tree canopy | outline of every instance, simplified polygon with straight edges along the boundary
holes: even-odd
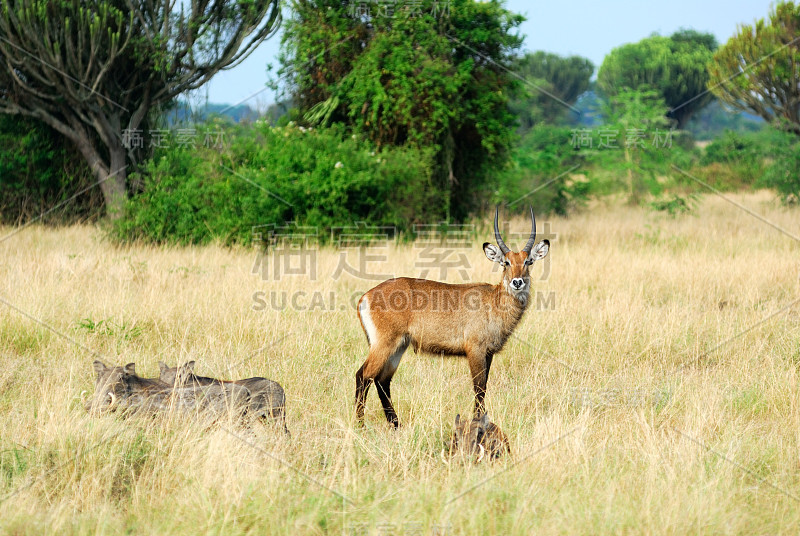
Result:
[[[522,38],[513,31],[524,19],[504,9],[501,2],[475,2],[471,0],[427,1],[390,12],[363,2],[332,0],[296,0],[283,36],[282,63],[288,75],[289,90],[309,123],[344,123],[355,134],[363,135],[379,147],[406,144],[435,148],[434,186],[442,200],[428,208],[442,217],[461,218],[480,201],[492,166],[504,163],[513,139],[514,118],[508,109],[508,91],[517,82],[509,71]]]
[[[6,65],[0,71],[0,112],[33,117],[45,123],[73,142],[100,184],[109,214],[117,217],[125,204],[128,164],[148,149],[143,143],[126,144],[122,133],[141,131],[151,118],[151,111],[166,104],[185,91],[199,88],[220,70],[237,64],[276,29],[280,16],[278,0],[235,2],[217,1],[179,2],[76,0],[10,0],[0,4],[0,60]]]
[[[539,122],[554,123],[570,111],[570,107],[589,87],[591,75],[594,71],[594,66],[589,59],[578,56],[563,57],[552,53],[539,51],[526,54],[515,63],[515,71],[529,83],[519,85],[514,92],[510,106],[512,111],[518,118],[523,134]]]
[[[709,86],[712,92],[726,103],[741,110],[751,111],[777,127],[800,135],[800,43],[800,6],[791,2],[779,3],[771,10],[768,22],[761,18],[752,25],[742,25],[737,33],[715,53],[708,67],[710,74]]]
[[[638,42],[615,48],[605,58],[598,73],[598,86],[606,96],[612,97],[623,91],[652,89],[658,92],[669,109],[668,116],[676,120],[678,128],[683,128],[692,115],[711,101],[712,95],[706,91],[709,75],[705,65],[711,58],[717,45],[713,35],[700,33],[685,28],[669,37],[654,35]]]

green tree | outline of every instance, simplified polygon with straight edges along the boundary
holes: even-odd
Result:
[[[508,90],[516,81],[509,72],[515,53],[523,39],[513,32],[524,19],[505,10],[501,2],[475,2],[471,0],[432,1],[423,0],[418,9],[401,9],[386,13],[378,6],[371,6],[374,12],[363,12],[364,2],[345,0],[296,0],[284,29],[281,61],[288,76],[289,90],[308,122],[341,122],[379,147],[408,144],[434,149],[434,188],[443,196],[440,204],[428,207],[431,213],[423,218],[461,218],[486,198],[487,184],[495,178],[491,172],[506,163],[513,138],[514,116],[508,111]]]
[[[564,57],[542,51],[527,54],[517,61],[514,68],[517,73],[525,78],[528,83],[520,84],[513,93],[510,108],[519,121],[521,133],[525,133],[540,122],[552,124],[557,122],[589,87],[591,76],[595,69],[590,60],[579,56]]]
[[[107,210],[113,218],[121,215],[126,196],[127,164],[142,154],[137,144],[126,143],[123,132],[135,132],[147,125],[152,111],[170,102],[183,92],[200,87],[220,70],[234,65],[243,59],[276,28],[280,18],[278,0],[218,1],[192,2],[186,5],[178,2],[78,0],[10,0],[0,4],[0,59],[8,68],[0,69],[0,112],[37,118],[73,142],[100,184]]]
[[[666,116],[667,106],[659,93],[654,90],[638,91],[626,90],[620,92],[609,100],[605,114],[608,121],[605,129],[618,135],[616,143],[622,151],[623,158],[622,167],[625,172],[625,181],[630,204],[639,204],[645,193],[657,194],[659,189],[655,174],[663,168],[664,152],[665,147],[659,147],[657,143],[653,143],[647,138],[661,132],[667,137],[669,126]],[[617,159],[616,151],[597,151],[601,157],[607,155],[613,160]]]
[[[770,12],[768,22],[761,18],[752,25],[742,25],[737,33],[715,53],[708,67],[710,72],[709,87],[722,100],[737,109],[751,111],[777,127],[800,135],[800,44],[797,39],[800,34],[800,6],[790,2],[778,3]]]
[[[716,41],[713,35],[700,33],[693,30],[682,30],[669,37],[654,35],[635,43],[627,44],[612,50],[605,58],[598,73],[598,85],[604,94],[611,97],[628,90],[656,90],[669,108],[668,116],[676,121],[678,129],[682,129],[695,112],[707,105],[713,97],[706,90],[709,76],[706,65],[711,58],[716,47]]]

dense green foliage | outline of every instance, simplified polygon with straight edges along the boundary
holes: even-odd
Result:
[[[170,2],[99,0],[6,0],[0,4],[0,61],[4,66],[0,71],[0,113],[24,116],[40,120],[71,141],[95,176],[104,197],[109,216],[120,217],[127,194],[127,174],[148,152],[148,148],[125,143],[126,132],[146,130],[157,111],[185,92],[201,87],[220,70],[239,63],[275,30],[280,20],[279,0]]]
[[[372,11],[361,11],[363,3],[337,0],[298,0],[292,4],[292,14],[284,26],[282,62],[289,79],[289,89],[309,124],[342,123],[355,133],[362,134],[378,147],[410,145],[434,150],[432,190],[444,197],[439,209],[441,217],[460,219],[485,202],[496,172],[505,162],[513,140],[514,116],[508,111],[508,91],[517,81],[507,70],[523,40],[513,32],[524,18],[505,10],[501,1],[477,2],[470,0],[422,1],[417,9],[399,9],[384,14],[379,6],[370,4]]]
[[[664,115],[667,106],[655,91],[627,91],[617,95],[605,105],[602,125],[567,127],[538,125],[525,134],[514,153],[513,165],[501,174],[496,199],[517,211],[531,203],[540,211],[563,214],[581,206],[588,198],[614,195],[673,215],[694,210],[697,194],[765,186],[776,189],[785,200],[796,201],[800,192],[800,153],[792,136],[771,128],[764,128],[754,132],[727,132],[701,150],[687,133],[670,130]]]
[[[713,36],[685,29],[668,37],[656,36],[613,50],[603,64],[594,93],[589,60],[538,52],[515,58],[521,39],[512,33],[522,20],[504,9],[502,2],[454,1],[447,5],[426,0],[417,11],[364,11],[361,3],[303,0],[297,1],[284,38],[283,60],[292,97],[253,125],[234,125],[229,118],[196,125],[183,125],[188,115],[178,107],[160,118],[144,117],[140,126],[159,119],[174,128],[224,130],[226,145],[221,148],[175,144],[159,149],[128,182],[127,215],[112,227],[116,239],[166,243],[251,243],[256,226],[294,224],[315,227],[323,240],[333,228],[363,224],[410,230],[413,224],[459,220],[488,213],[496,202],[520,214],[530,203],[538,213],[568,214],[594,197],[612,195],[671,214],[692,211],[696,193],[759,186],[774,188],[786,202],[800,199],[800,150],[794,136],[749,119],[725,113],[718,101],[701,110],[709,95],[692,100],[688,95],[705,87],[705,63],[716,46]],[[31,119],[0,115],[0,217],[3,222],[23,222],[46,213],[45,222],[69,222],[98,216],[104,203],[92,173],[70,144],[50,127]],[[771,75],[797,81],[798,73],[782,70],[794,56],[785,56],[778,45],[786,36],[762,21],[749,35],[746,31],[729,42],[781,58]],[[708,136],[712,143],[696,145],[689,131],[676,131],[670,117]],[[796,12],[781,3],[773,15],[788,25]],[[772,123],[785,128],[792,122],[773,110]],[[503,68],[516,69],[529,83],[521,83]],[[567,106],[574,104],[588,113],[571,115]],[[751,77],[740,76],[737,85],[754,83]]]
[[[706,90],[709,76],[706,66],[717,46],[713,35],[699,33],[692,30],[682,30],[669,37],[654,35],[635,43],[627,44],[612,50],[605,58],[599,70],[597,81],[599,87],[605,95],[612,97],[623,91],[636,90],[656,90],[663,99],[669,110],[669,116],[675,120],[680,130],[694,113],[708,104],[712,97]]]
[[[716,187],[720,182],[723,186],[730,185],[735,180],[739,186],[753,185],[764,175],[765,159],[772,153],[773,145],[783,142],[781,134],[771,129],[757,134],[742,134],[729,131],[708,145],[700,164],[706,166],[704,175],[708,177],[710,183]]]
[[[790,2],[782,2],[774,6],[767,21],[760,19],[753,25],[742,25],[734,36],[715,53],[708,67],[710,74],[709,87],[720,99],[739,109],[751,111],[778,127],[800,135],[800,63],[800,45],[797,38],[800,33],[800,6]]]
[[[525,211],[529,205],[536,207],[537,212],[565,214],[570,210],[582,205],[592,193],[591,184],[585,175],[587,151],[578,151],[572,144],[573,133],[570,128],[543,124],[535,126],[524,135],[513,153],[512,165],[500,174],[500,182],[496,195],[497,201],[505,204],[513,210]]]
[[[520,84],[513,92],[509,108],[519,121],[521,134],[525,132],[540,122],[555,123],[568,114],[577,114],[571,107],[582,94],[589,88],[590,80],[595,68],[589,59],[577,56],[564,57],[542,51],[528,53],[517,61],[514,66],[515,72],[525,79],[526,83]]]
[[[641,91],[626,90],[617,93],[608,103],[605,115],[607,119],[606,129],[611,131],[616,138],[616,151],[599,151],[598,156],[601,167],[611,167],[606,156],[618,161],[617,168],[624,173],[620,178],[626,185],[629,203],[639,203],[645,194],[657,195],[661,193],[662,187],[658,179],[659,173],[663,171],[665,161],[674,156],[674,140],[666,138],[672,135],[666,116],[667,108],[662,97],[655,90]],[[615,152],[623,157],[618,160]]]
[[[321,240],[328,236],[332,227],[351,227],[357,222],[408,229],[412,223],[431,221],[430,208],[442,202],[430,185],[431,153],[410,148],[387,148],[377,152],[373,145],[354,136],[346,136],[340,127],[309,130],[293,125],[275,128],[261,122],[248,127],[238,127],[227,135],[231,145],[223,149],[174,147],[157,154],[147,171],[142,192],[129,201],[126,216],[114,226],[119,239],[186,244],[219,241],[226,243],[249,243],[253,238],[253,228],[257,226],[282,226],[289,222],[318,228]]]
[[[760,181],[761,185],[775,189],[782,201],[794,204],[800,203],[800,142],[795,135],[781,131],[769,144],[769,163]]]
[[[97,189],[90,187],[94,181],[86,165],[72,150],[71,144],[51,129],[34,120],[0,114],[0,199],[0,222],[13,224],[29,221],[45,213],[43,222],[66,223],[96,217],[102,208],[102,197]]]

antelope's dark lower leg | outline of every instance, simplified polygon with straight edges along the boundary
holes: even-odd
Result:
[[[487,387],[489,372],[493,358],[493,354],[488,354],[481,359],[470,359],[470,371],[472,375],[474,392],[475,392],[475,416],[478,417],[485,413],[485,409],[484,400]]]
[[[370,386],[373,380],[372,379],[364,378],[364,367],[366,364],[360,368],[356,374],[356,387],[355,398],[356,418],[359,423],[363,421],[365,410],[366,397]]]
[[[399,426],[399,421],[391,401],[390,385],[391,377],[385,379],[376,381],[376,387],[387,421],[396,428]]]

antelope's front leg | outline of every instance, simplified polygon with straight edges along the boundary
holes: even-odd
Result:
[[[475,416],[478,417],[485,413],[484,399],[487,387],[488,377],[493,355],[482,351],[474,351],[467,354],[475,395]]]

